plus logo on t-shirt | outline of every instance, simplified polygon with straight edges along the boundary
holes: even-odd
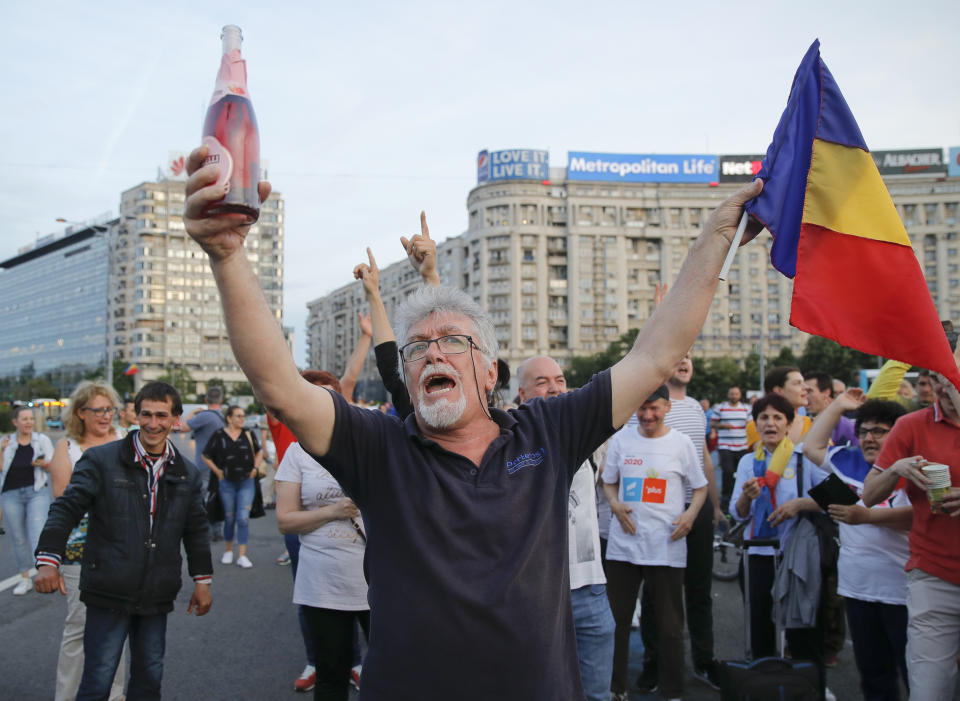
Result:
[[[667,483],[666,480],[653,477],[649,477],[644,481],[643,490],[642,502],[661,504],[665,503]]]
[[[666,480],[659,478],[656,470],[649,469],[646,478],[636,477],[622,477],[623,493],[622,500],[626,502],[639,502],[661,504],[665,503],[667,484]]]

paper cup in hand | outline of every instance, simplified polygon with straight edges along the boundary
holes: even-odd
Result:
[[[950,469],[948,465],[936,463],[930,463],[920,468],[928,481],[927,492],[931,507],[931,511],[936,512],[941,510],[940,506],[943,499],[951,485]]]

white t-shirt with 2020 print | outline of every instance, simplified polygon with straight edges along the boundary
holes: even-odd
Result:
[[[615,515],[611,517],[606,555],[608,560],[617,560],[642,565],[685,567],[687,555],[685,538],[671,541],[670,537],[676,527],[672,523],[685,511],[685,487],[696,489],[707,485],[694,445],[687,436],[674,428],[659,438],[647,438],[640,433],[637,425],[628,424],[610,440],[602,480],[610,485],[619,482],[618,499],[633,509],[630,515],[637,532],[631,535],[624,531]]]
[[[293,599],[294,603],[319,608],[350,611],[368,609],[367,587],[363,572],[364,542],[350,520],[329,521],[312,532],[300,535],[301,545]],[[308,511],[333,504],[346,496],[341,487],[331,474],[310,456],[296,442],[290,444],[277,470],[275,481],[299,483],[302,509]],[[359,527],[364,528],[360,516],[354,519]]]

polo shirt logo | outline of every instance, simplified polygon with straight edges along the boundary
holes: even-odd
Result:
[[[524,453],[506,462],[506,467],[508,475],[512,475],[524,468],[532,466],[534,467],[540,465],[544,460],[546,453],[546,449],[542,447],[538,451],[528,453]]]

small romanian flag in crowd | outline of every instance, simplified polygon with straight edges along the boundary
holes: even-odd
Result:
[[[762,193],[745,208],[773,234],[771,261],[775,268],[794,281],[790,323],[800,330],[835,340],[844,346],[939,372],[960,387],[960,375],[911,243],[850,109],[819,53],[819,41],[814,41],[796,72],[788,101],[758,175],[765,182]]]
[[[124,375],[131,376],[137,374],[138,369],[135,363],[131,363],[124,371]]]

